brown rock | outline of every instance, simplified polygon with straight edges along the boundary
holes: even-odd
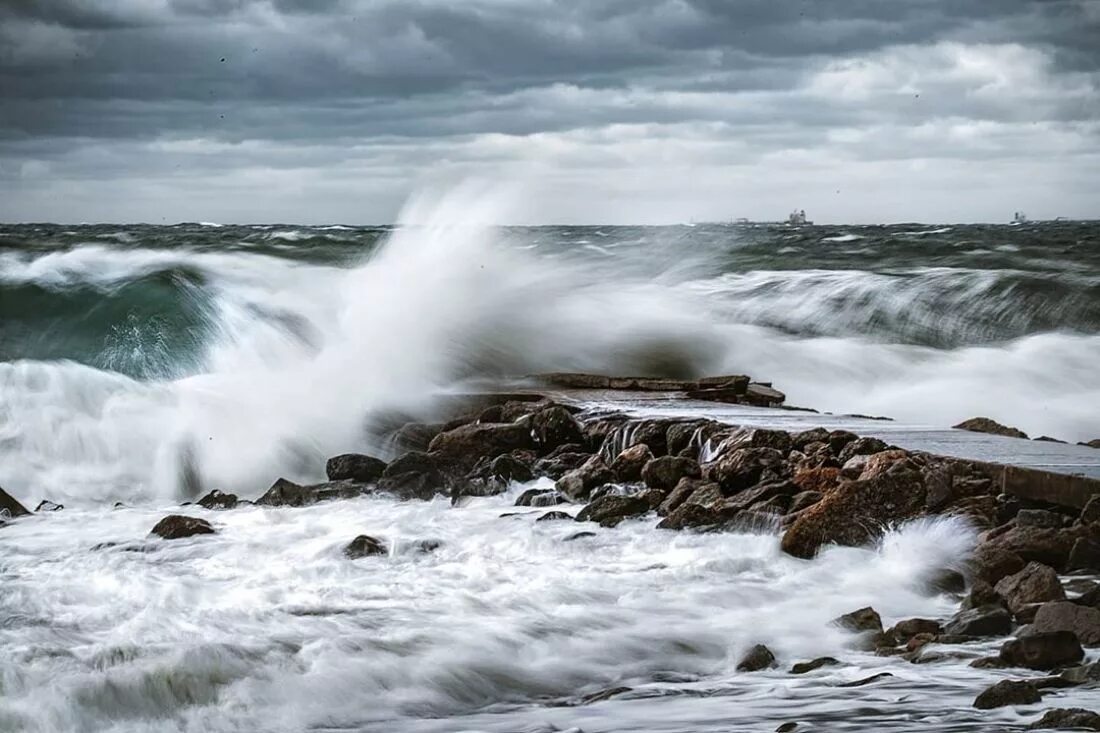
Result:
[[[1084,525],[1096,524],[1100,524],[1100,495],[1095,495],[1085,505],[1080,514],[1080,520]]]
[[[634,496],[605,495],[593,501],[584,507],[576,516],[576,521],[593,521],[605,527],[613,527],[626,519],[647,514],[650,510],[649,503],[644,499]]]
[[[1075,634],[1067,631],[1037,633],[1005,642],[1000,651],[1000,659],[1006,664],[1040,670],[1047,670],[1079,662],[1084,656],[1084,652]]]
[[[936,635],[940,634],[943,630],[939,622],[930,619],[913,618],[898,622],[892,629],[893,635],[901,641],[905,641],[920,634],[925,634]]]
[[[1027,434],[1015,428],[1005,426],[988,418],[982,417],[975,417],[958,424],[954,426],[954,428],[973,432],[977,432],[1017,438],[1028,439]]]
[[[548,453],[558,446],[566,444],[580,444],[585,442],[586,437],[581,426],[574,416],[564,407],[557,405],[553,405],[540,410],[525,418],[522,424],[533,438],[535,448],[544,453]]]
[[[565,503],[565,499],[553,489],[527,489],[516,499],[515,506],[547,507]]]
[[[720,455],[744,448],[770,448],[776,450],[785,455],[791,450],[791,437],[786,431],[756,428],[739,428],[723,439],[717,450]]]
[[[840,485],[816,504],[803,512],[786,531],[782,539],[781,547],[786,552],[797,557],[812,558],[823,544],[835,544],[859,546],[876,539],[887,525],[918,516],[922,512],[925,499],[923,484],[917,471],[892,470],[872,479],[856,481]]]
[[[885,442],[880,439],[871,437],[861,437],[848,442],[838,453],[838,460],[843,464],[855,456],[864,455],[869,456],[888,451],[889,447]]]
[[[742,400],[747,404],[764,407],[771,407],[780,405],[784,402],[786,398],[785,394],[775,389],[769,385],[754,383],[749,383]]]
[[[1011,633],[1013,624],[1011,614],[1004,608],[997,605],[991,605],[959,611],[946,625],[944,631],[953,636],[978,637],[1005,636]]]
[[[204,519],[181,515],[169,515],[158,522],[150,532],[167,540],[180,539],[202,534],[212,534],[217,533],[212,525]]]
[[[1036,562],[1031,562],[1020,571],[1004,578],[995,585],[995,590],[1007,602],[1009,610],[1016,614],[1028,604],[1065,599],[1065,594],[1056,570]]]
[[[898,449],[891,449],[868,455],[859,478],[864,480],[872,478],[884,473],[895,464],[909,457],[908,451]]]
[[[617,480],[624,482],[640,481],[643,467],[654,458],[653,453],[646,444],[638,444],[623,451],[615,458],[610,467]]]
[[[430,454],[417,451],[411,451],[390,462],[378,483],[378,490],[394,494],[403,499],[420,499],[429,500],[446,488],[446,482],[436,458]]]
[[[380,479],[387,465],[384,461],[367,455],[359,454],[342,454],[329,459],[326,464],[326,473],[330,481],[350,480],[362,483],[371,483]]]
[[[1057,569],[1064,568],[1079,534],[1072,529],[1054,529],[1031,527],[1013,527],[989,542],[993,546],[1014,552],[1026,561],[1037,561]]]
[[[1065,600],[1041,604],[1027,633],[1037,633],[1061,631],[1073,632],[1083,646],[1100,646],[1100,609],[1079,605]]]
[[[559,452],[555,451],[548,456],[535,462],[532,468],[533,476],[546,476],[555,480],[560,479],[569,472],[579,468],[593,456],[586,452],[565,451]]]
[[[575,502],[583,501],[591,494],[592,490],[602,485],[613,481],[614,477],[611,471],[600,456],[596,455],[589,458],[578,468],[568,472],[555,483],[558,492]]]
[[[823,494],[817,491],[802,491],[792,497],[791,504],[788,510],[791,514],[799,512],[812,506],[818,502],[823,498]]]
[[[884,633],[881,618],[877,612],[871,607],[865,607],[855,611],[845,614],[834,619],[831,623],[846,630],[854,632],[872,632],[878,634]]]
[[[687,478],[683,478],[667,496],[658,508],[657,513],[661,516],[666,516],[683,504],[704,482]]]
[[[280,477],[255,503],[259,505],[303,507],[323,501],[356,497],[362,495],[364,486],[351,482],[329,482],[311,485],[300,485]]]
[[[1039,720],[1029,725],[1028,729],[1034,730],[1043,729],[1064,729],[1100,731],[1100,714],[1086,709],[1078,708],[1069,708],[1067,709],[1055,709],[1047,711]]]
[[[794,664],[789,672],[792,674],[804,674],[826,666],[836,666],[842,663],[833,657],[826,656],[817,658],[808,662],[798,663]]]
[[[823,495],[828,493],[838,485],[840,472],[839,468],[829,467],[821,467],[800,471],[794,474],[792,480],[802,491],[814,491]]]
[[[757,644],[750,649],[742,658],[736,667],[737,671],[746,672],[754,672],[770,668],[777,666],[776,659],[773,653],[765,646],[761,644]]]
[[[531,430],[519,423],[470,423],[441,433],[432,440],[429,450],[438,460],[458,466],[465,470],[469,470],[483,457],[495,457],[517,449],[528,449],[534,447]]]
[[[809,444],[816,443],[827,443],[829,438],[829,431],[822,427],[818,427],[812,429],[795,433],[791,435],[791,448],[797,450],[804,451]]]
[[[1095,573],[1100,573],[1100,542],[1087,537],[1080,537],[1075,541],[1066,564],[1067,570],[1083,570]]]
[[[12,518],[29,515],[30,513],[24,506],[0,487],[0,516],[5,513]]]
[[[1010,550],[991,543],[985,543],[977,548],[973,554],[971,560],[972,571],[976,577],[990,584],[995,584],[1005,577],[1013,574],[1023,569],[1026,563],[1020,556]]]
[[[762,480],[767,472],[772,478],[782,478],[786,472],[785,454],[773,448],[741,448],[724,455],[706,466],[703,474],[705,478],[719,484],[724,493],[733,494],[753,486]]]
[[[345,556],[351,559],[357,559],[373,555],[384,555],[389,553],[383,542],[375,538],[365,535],[359,535],[354,539],[344,548],[343,552]]]
[[[1040,702],[1042,697],[1038,689],[1033,683],[1026,681],[1003,680],[988,688],[978,695],[973,704],[975,708],[985,710],[1012,705],[1025,705]]]
[[[664,456],[650,460],[642,469],[641,477],[647,487],[670,492],[682,478],[696,478],[700,476],[700,468],[697,462],[689,458],[674,456]]]
[[[717,511],[724,498],[724,497],[716,483],[701,483],[691,495],[686,499],[686,503],[699,505]]]
[[[233,509],[238,505],[239,501],[237,495],[224,493],[219,490],[214,489],[197,501],[197,504],[207,509]]]
[[[715,511],[697,504],[686,502],[666,516],[657,526],[658,529],[667,529],[678,530],[716,525],[722,521],[722,517]]]

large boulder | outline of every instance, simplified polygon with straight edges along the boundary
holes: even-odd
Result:
[[[784,453],[773,448],[765,447],[751,447],[736,449],[722,455],[717,460],[706,465],[703,472],[703,477],[720,485],[724,493],[731,495],[751,487],[767,478],[785,478],[788,471]]]
[[[887,472],[873,478],[841,484],[814,505],[802,512],[784,533],[781,544],[783,551],[800,558],[812,558],[824,544],[857,546],[866,544],[878,538],[887,526],[918,516],[922,513],[925,501],[924,485],[918,472],[906,469],[905,464],[897,464]]]
[[[487,457],[482,459],[471,471],[467,476],[467,480],[476,479],[499,482],[503,487],[513,481],[522,483],[532,480],[534,476],[530,466],[522,459],[516,455],[510,453],[491,458]]]
[[[568,472],[555,482],[558,492],[575,502],[585,501],[595,488],[613,481],[615,477],[599,455],[589,457],[579,468]]]
[[[301,485],[280,477],[255,503],[264,506],[283,506],[302,507],[329,500],[354,498],[363,494],[367,487],[353,482],[343,481],[329,482],[311,485]]]
[[[1100,542],[1090,537],[1079,537],[1071,549],[1066,565],[1067,570],[1073,570],[1088,571],[1094,573],[1100,573]]]
[[[1054,632],[1039,632],[1005,642],[1000,651],[1000,658],[1005,664],[1039,670],[1048,670],[1076,663],[1083,659],[1084,652],[1076,635],[1069,631],[1056,631]]]
[[[754,672],[770,668],[774,668],[777,664],[776,658],[770,649],[766,645],[758,644],[751,647],[748,651],[741,659],[736,668],[739,672]]]
[[[234,494],[228,494],[216,489],[214,489],[197,501],[196,503],[204,508],[214,510],[214,509],[223,510],[235,508],[239,502],[238,496]]]
[[[855,457],[864,455],[868,456],[887,451],[889,447],[885,442],[880,439],[872,437],[861,437],[847,443],[838,453],[838,460],[843,464]]]
[[[1005,636],[1011,633],[1013,625],[1012,616],[1006,609],[998,605],[990,605],[958,611],[945,626],[945,631],[949,636],[966,637],[978,637]]]
[[[975,708],[985,710],[1012,705],[1026,705],[1041,702],[1042,695],[1034,683],[1026,681],[1002,680],[980,693],[972,704]]]
[[[798,492],[798,487],[793,482],[786,480],[776,480],[774,481],[762,482],[751,488],[733,495],[724,501],[722,505],[724,511],[729,514],[758,505],[770,505],[781,509],[780,513],[784,513],[791,502],[791,498]]]
[[[22,504],[0,487],[0,516],[6,512],[7,516],[14,518],[17,517],[29,515],[30,513]]]
[[[515,506],[545,507],[558,505],[567,502],[555,489],[528,489],[521,494],[515,502]]]
[[[166,540],[180,539],[203,534],[215,534],[216,532],[212,525],[204,519],[182,515],[169,515],[158,522],[150,532]]]
[[[565,408],[557,404],[540,410],[523,419],[523,422],[529,430],[534,442],[534,447],[542,453],[548,453],[560,445],[584,443],[586,436],[581,426],[574,416]]]
[[[470,423],[442,433],[433,439],[429,447],[429,452],[441,462],[451,464],[468,470],[478,463],[483,457],[495,457],[519,449],[529,449],[534,447],[531,431],[520,423],[486,423],[476,424]]]
[[[350,559],[358,559],[364,557],[375,555],[383,555],[388,554],[388,550],[383,542],[373,537],[366,535],[359,535],[346,546],[343,551],[344,555]]]
[[[330,481],[350,480],[361,483],[371,483],[377,481],[382,475],[388,465],[382,460],[367,455],[350,453],[352,454],[343,454],[330,458],[326,463],[326,474]]]
[[[1074,544],[1081,534],[1073,528],[1064,529],[1014,526],[987,542],[994,547],[1014,552],[1026,561],[1037,561],[1059,570],[1063,569],[1067,563]]]
[[[791,435],[785,431],[777,430],[745,427],[736,430],[724,438],[719,444],[717,450],[718,455],[721,456],[733,451],[746,448],[770,448],[778,451],[784,455],[790,452],[792,446]]]
[[[644,465],[641,472],[641,478],[647,487],[664,491],[671,491],[679,482],[683,478],[696,478],[700,476],[700,468],[698,463],[690,458],[674,456],[664,456],[650,460]]]
[[[655,457],[647,444],[638,444],[621,452],[610,465],[611,470],[617,480],[623,482],[632,482],[641,480],[643,467]]]
[[[657,526],[658,529],[664,529],[679,530],[704,527],[711,527],[724,521],[722,515],[715,510],[695,503],[685,502],[666,516]]]
[[[647,445],[655,456],[668,455],[667,442],[667,430],[673,421],[665,418],[645,418],[630,420],[620,425],[607,435],[600,449],[600,453],[604,456],[606,460],[611,460],[625,449],[641,444]]]
[[[1008,549],[989,543],[985,543],[976,548],[971,558],[971,569],[974,576],[990,584],[995,584],[1005,577],[1018,572],[1024,568],[1026,563],[1020,556]]]
[[[1060,631],[1068,631],[1074,633],[1083,646],[1100,646],[1100,609],[1080,605],[1066,601],[1056,601],[1042,604],[1038,610],[1026,633],[1040,633]]]
[[[419,451],[410,451],[397,458],[389,464],[377,484],[377,490],[392,494],[402,499],[415,499],[430,500],[438,493],[443,493],[448,486],[448,482],[439,464],[433,455]]]
[[[1028,726],[1029,730],[1054,729],[1063,729],[1100,731],[1100,714],[1083,708],[1060,708],[1047,711],[1041,718]]]
[[[596,499],[584,507],[576,516],[576,521],[593,521],[605,527],[614,527],[624,520],[630,518],[643,515],[650,511],[650,506],[648,501],[642,497],[613,495],[609,494]]]
[[[1003,425],[989,418],[983,417],[976,417],[964,421],[954,426],[955,429],[984,433],[1008,437],[1027,439],[1027,434],[1015,428]]]
[[[707,440],[728,427],[715,421],[709,420],[697,420],[689,422],[677,422],[670,425],[666,431],[666,444],[669,455],[678,455],[685,451],[690,450],[694,457],[698,458],[698,450]]]
[[[1057,572],[1048,566],[1035,562],[1030,562],[1022,570],[999,581],[995,586],[995,590],[1007,603],[1009,608],[1014,614],[1018,614],[1030,604],[1058,600],[1064,600],[1066,596]]]
[[[593,456],[584,450],[556,450],[549,455],[536,461],[532,467],[533,476],[544,476],[556,480],[562,478],[565,474],[578,468]]]
[[[674,489],[667,495],[657,509],[657,513],[661,516],[666,516],[679,507],[692,496],[697,489],[702,485],[703,481],[687,478],[680,480]],[[718,485],[714,485],[716,489]]]
[[[795,472],[791,479],[802,491],[812,491],[821,494],[827,494],[839,484],[840,469],[835,467],[826,467],[822,466],[803,470]]]

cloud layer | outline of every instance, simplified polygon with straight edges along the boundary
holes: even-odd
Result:
[[[470,176],[524,179],[527,203],[513,218],[535,222],[659,222],[738,217],[780,218],[793,206],[805,207],[818,221],[1003,220],[1020,207],[1035,216],[1100,216],[1100,0],[949,0],[793,2],[770,0],[394,0],[9,0],[0,9],[0,220],[390,222],[409,190]]]

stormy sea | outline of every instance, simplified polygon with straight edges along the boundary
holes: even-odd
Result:
[[[951,617],[958,600],[926,590],[930,572],[962,566],[979,530],[958,517],[925,518],[893,527],[873,546],[825,548],[813,563],[782,553],[776,532],[658,532],[640,519],[578,536],[578,524],[503,517],[529,488],[554,488],[550,477],[513,481],[497,495],[402,502],[383,493],[301,507],[246,506],[216,514],[184,504],[214,488],[254,499],[280,478],[303,484],[325,481],[327,457],[355,452],[394,458],[375,428],[383,415],[429,416],[435,397],[545,371],[680,378],[743,373],[774,384],[809,425],[828,413],[882,416],[916,429],[943,429],[977,415],[1071,444],[1100,438],[1100,223],[1061,221],[1000,225],[791,226],[780,224],[495,227],[466,224],[467,205],[458,200],[390,227],[266,225],[0,225],[0,486],[30,510],[45,499],[65,509],[0,527],[0,731],[771,731],[784,724],[831,731],[1022,730],[1040,708],[972,708],[975,692],[1012,672],[854,651],[805,675],[787,674],[792,663],[841,653],[848,633],[829,621],[860,606],[873,606],[887,625],[907,616]],[[156,521],[170,513],[201,515],[216,524],[217,534],[171,542],[145,540]],[[348,560],[342,548],[361,533],[387,538],[386,557]],[[753,644],[766,644],[779,663],[751,676],[735,669]],[[1060,707],[1086,706],[1095,689],[1059,690]],[[968,659],[997,652],[1000,638],[967,645]]]

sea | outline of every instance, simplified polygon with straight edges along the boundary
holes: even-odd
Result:
[[[977,712],[970,705],[978,690],[1013,673],[969,668],[964,662],[995,647],[943,648],[940,660],[921,665],[850,650],[830,618],[871,604],[888,624],[910,616],[948,617],[957,602],[926,592],[929,572],[964,564],[976,532],[959,520],[923,521],[894,529],[876,548],[833,548],[811,563],[783,556],[774,533],[708,534],[657,532],[642,519],[567,542],[578,526],[502,515],[528,483],[455,509],[448,500],[404,503],[376,496],[303,508],[248,507],[214,515],[182,504],[211,487],[255,498],[277,478],[322,480],[325,457],[348,451],[381,452],[369,429],[372,416],[394,411],[427,414],[437,396],[476,383],[549,371],[678,376],[744,373],[786,392],[789,404],[821,410],[887,416],[910,425],[944,427],[977,415],[1071,442],[1100,438],[1100,223],[1065,221],[1019,224],[569,226],[501,227],[469,221],[470,203],[453,200],[396,226],[0,224],[0,486],[32,509],[44,498],[66,507],[0,527],[0,731],[517,731],[770,731],[794,721],[797,731],[1020,730],[1046,706],[1088,705],[1088,691],[1058,690],[1041,705]],[[180,511],[211,517],[218,535],[170,543],[144,539],[160,516]],[[392,548],[387,557],[348,561],[340,548],[362,533],[384,537]],[[751,675],[734,671],[740,656],[756,642],[773,648],[781,667]],[[796,677],[789,666],[824,654],[844,663]],[[855,688],[841,686],[882,672],[892,675]]]

